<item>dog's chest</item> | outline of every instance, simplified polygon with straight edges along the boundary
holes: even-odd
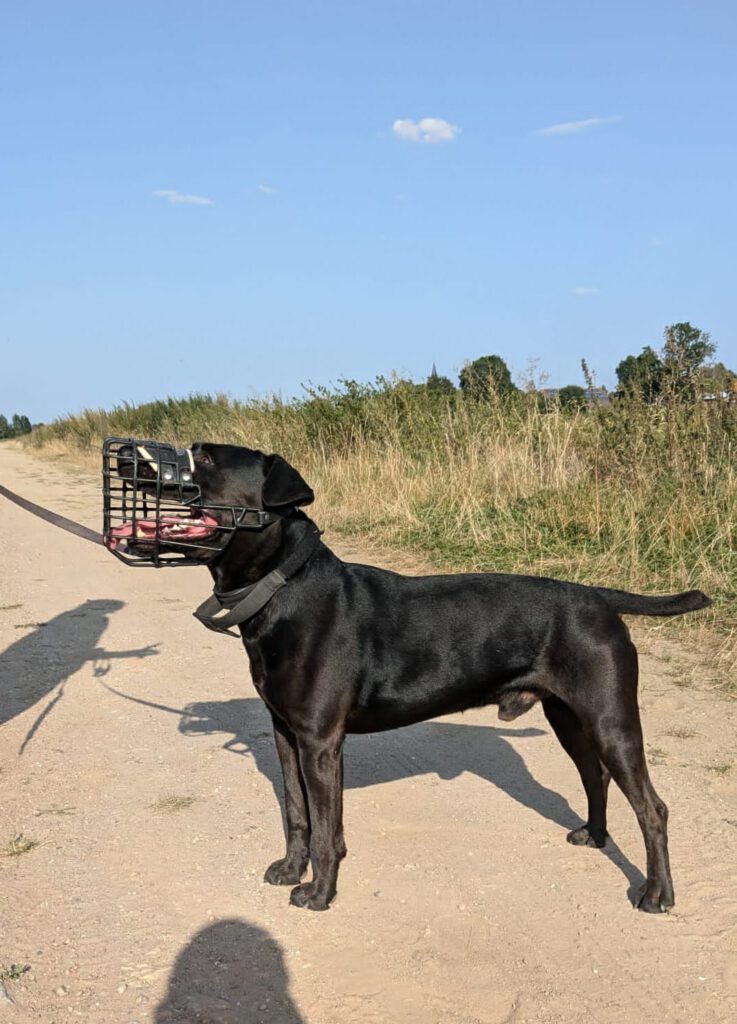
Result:
[[[285,690],[290,685],[280,670],[282,660],[276,645],[246,643],[246,649],[249,661],[252,681],[259,695],[271,710],[283,717]]]

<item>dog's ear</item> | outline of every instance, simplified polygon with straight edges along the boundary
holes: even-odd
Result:
[[[262,499],[264,507],[278,507],[291,505],[295,506],[311,504],[314,500],[314,494],[312,490],[297,471],[279,455],[271,455],[266,458],[265,463],[266,474],[262,492]]]

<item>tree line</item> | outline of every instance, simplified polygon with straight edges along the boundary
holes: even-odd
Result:
[[[12,417],[10,421],[5,415],[0,414],[0,440],[21,436],[30,433],[32,429],[32,425],[30,419],[24,415],[20,415],[16,413]]]
[[[595,388],[585,360],[581,360],[586,387],[573,383],[557,389],[543,389],[538,392],[542,400],[552,397],[565,407],[583,406],[596,397],[616,398],[633,397],[649,404],[668,399],[692,400],[737,397],[737,375],[722,363],[712,361],[717,350],[708,333],[686,322],[666,326],[664,333],[664,343],[660,351],[646,345],[640,354],[626,356],[616,367],[618,386],[610,397],[603,388]],[[439,375],[434,367],[423,387],[433,394],[449,397],[459,390],[467,397],[478,399],[488,398],[491,392],[503,398],[521,392],[512,380],[509,369],[500,355],[484,355],[465,365],[460,372],[458,389],[447,376]]]

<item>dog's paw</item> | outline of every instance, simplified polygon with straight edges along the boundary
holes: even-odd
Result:
[[[316,891],[314,883],[310,882],[296,886],[292,891],[290,895],[290,903],[295,906],[316,911],[323,911],[328,909],[330,901]]]
[[[605,832],[591,833],[586,825],[585,825],[567,834],[567,841],[572,844],[578,846],[584,846],[594,848],[603,848],[605,844],[608,833]]]
[[[646,886],[641,893],[636,904],[637,909],[644,913],[657,914],[667,913],[674,905],[674,898],[671,891],[666,892],[658,886],[653,888]]]
[[[264,881],[272,885],[293,885],[299,882],[306,869],[306,864],[302,864],[287,857],[274,861],[267,869],[264,876]]]

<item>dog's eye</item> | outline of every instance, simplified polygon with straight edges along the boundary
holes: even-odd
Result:
[[[214,465],[213,461],[209,455],[202,453],[194,456],[194,463],[201,465],[206,465],[210,466]]]

